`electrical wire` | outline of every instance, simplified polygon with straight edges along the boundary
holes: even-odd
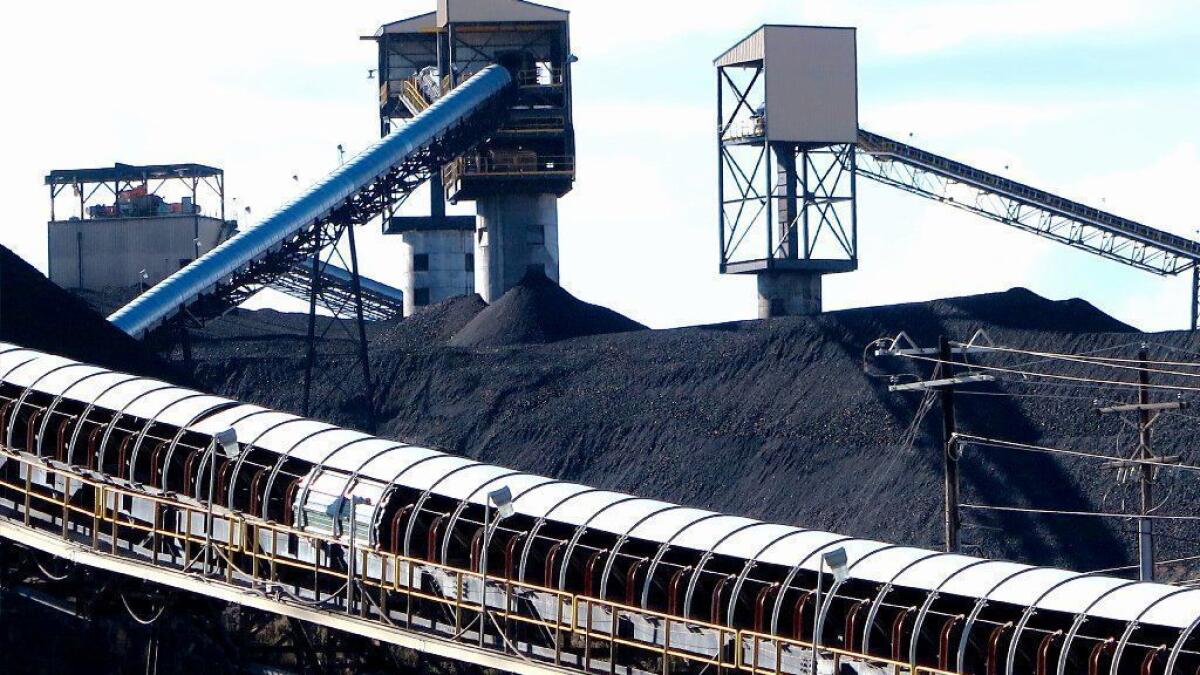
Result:
[[[1200,472],[1200,466],[1185,464],[1178,464],[1145,459],[1125,458],[1083,451],[1071,450],[985,437],[970,434],[956,433],[955,438],[964,443],[975,446],[999,448],[1064,455],[1132,464]]]
[[[1131,520],[1138,519],[1173,521],[1200,521],[1200,516],[1174,515],[1147,515],[1124,513],[1111,513],[1084,511],[1041,509],[1029,507],[1001,506],[966,503],[960,505],[961,509],[984,510],[1042,515],[1050,515],[1109,518]]]
[[[978,364],[970,364],[965,366],[970,370],[980,370],[992,372],[999,372],[1030,377],[1038,377],[1065,381],[1112,385],[1122,387],[1138,388],[1143,386],[1147,388],[1175,391],[1200,392],[1200,388],[1176,385],[1158,384],[1149,384],[1143,385],[1136,382],[1128,382],[1117,380],[1108,380],[1082,377],[1032,371],[1025,371],[997,366],[986,366]],[[951,361],[943,361],[943,359],[911,354],[900,354],[904,357],[934,363],[964,366],[963,364]]]
[[[1162,361],[1112,357],[1092,356],[1093,352],[1087,352],[1072,354],[1039,351],[991,345],[970,345],[971,349],[976,349],[1041,357],[1043,361],[1060,360],[1076,361],[1111,367],[1122,367],[1118,364],[1139,364],[1128,369],[1141,370],[1146,369],[1140,364],[1179,367],[1200,368],[1200,362]],[[1187,376],[1200,376],[1200,373],[1176,373]],[[951,342],[957,346],[968,346],[963,343]],[[1154,371],[1150,372],[1174,372],[1172,371]]]

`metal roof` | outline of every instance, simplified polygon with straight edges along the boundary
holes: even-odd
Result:
[[[174,178],[203,178],[223,175],[223,169],[195,163],[136,165],[116,163],[112,167],[52,170],[44,179],[45,185],[63,185],[79,183],[86,183],[138,181]]]
[[[564,22],[568,20],[569,12],[559,9],[522,0],[438,0],[437,19],[438,26],[445,26],[450,23],[499,23],[522,22]]]

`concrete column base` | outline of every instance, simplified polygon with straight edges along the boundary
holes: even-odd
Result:
[[[557,282],[559,278],[557,204],[557,197],[552,194],[510,194],[490,196],[477,200],[476,258],[475,289],[485,301],[491,303],[518,284],[530,270],[534,270]]]
[[[399,287],[404,293],[404,315],[408,316],[422,307],[451,298],[473,293],[475,280],[473,234],[470,230],[415,230],[400,234],[400,260],[401,276]]]
[[[818,273],[789,271],[785,272],[761,272],[757,276],[758,304],[758,318],[767,318],[779,316],[805,316],[821,314],[822,308],[822,275]]]

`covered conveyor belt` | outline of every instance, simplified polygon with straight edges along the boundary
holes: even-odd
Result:
[[[873,133],[859,129],[857,172],[877,181],[958,207],[988,218],[1157,274],[1176,274],[1196,267],[1200,257],[1200,243],[1082,204]]]
[[[716,672],[812,675],[813,646],[818,647],[818,673],[873,675],[927,673],[1181,675],[1200,668],[1200,589],[932,551],[711,512],[488,465],[429,448],[387,440],[0,342],[0,536],[26,541],[51,538],[111,560],[150,565],[181,590],[197,577],[231,592],[356,617],[379,630],[429,634],[478,645],[558,668],[629,675],[650,671],[694,675]],[[848,557],[846,578],[825,583],[825,601],[814,601],[823,553],[841,547]],[[510,491],[512,513],[500,522],[485,510],[491,494],[503,486]]]
[[[491,105],[508,89],[512,78],[505,68],[494,65],[484,69],[414,117],[409,122],[359,154],[260,223],[251,226],[171,276],[111,315],[108,319],[131,336],[140,337],[198,301],[220,294],[226,299],[213,303],[219,311],[251,295],[274,275],[287,272],[293,264],[316,252],[323,243],[305,236],[330,220],[345,225],[361,223],[383,210],[386,205],[423,182],[429,172],[478,142],[495,124],[496,114]]]

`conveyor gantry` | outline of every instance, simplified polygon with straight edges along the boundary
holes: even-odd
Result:
[[[1200,243],[1029,186],[873,133],[860,128],[857,146],[857,170],[859,174],[888,185],[944,203],[1019,229],[1158,275],[1177,275],[1188,270],[1193,271],[1191,318],[1192,330],[1198,328],[1200,302]]]
[[[260,223],[241,232],[144,293],[108,318],[124,332],[139,338],[180,314],[201,321],[213,318],[239,304],[278,277],[291,273],[293,266],[337,242],[345,228],[366,223],[411,192],[441,166],[468,150],[487,136],[503,118],[502,102],[513,80],[509,72],[500,65],[486,67],[368,149],[353,158]]]

